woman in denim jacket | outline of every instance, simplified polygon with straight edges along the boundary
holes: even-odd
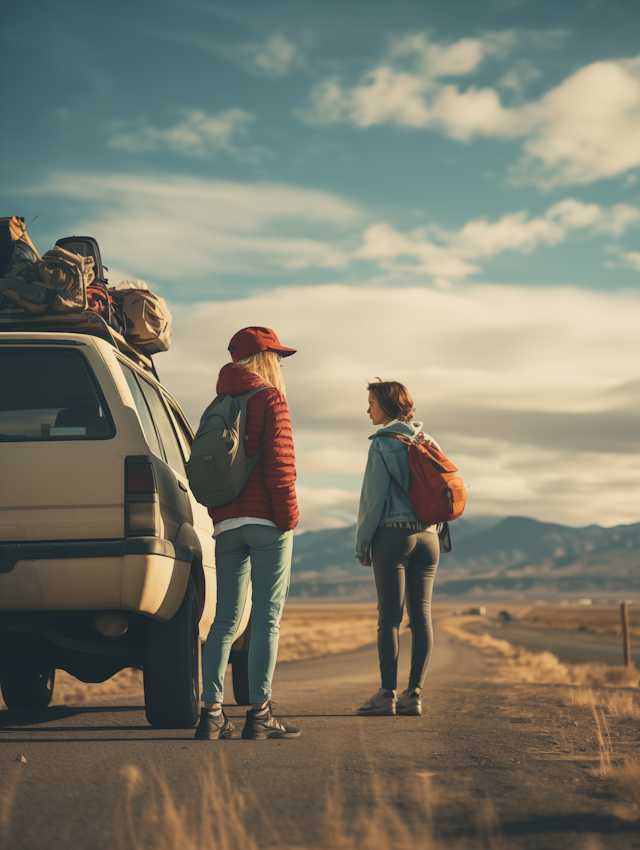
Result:
[[[418,521],[408,500],[398,487],[398,483],[408,493],[411,489],[411,478],[408,460],[408,446],[394,435],[410,441],[422,432],[422,423],[413,419],[413,401],[406,388],[398,382],[382,382],[379,378],[376,383],[369,384],[369,415],[374,425],[383,426],[372,437],[360,500],[356,537],[355,555],[361,564],[373,567],[378,600],[378,647],[382,687],[358,709],[357,715],[421,715],[420,697],[433,643],[431,600],[435,575],[439,560],[441,524],[428,526]],[[412,638],[411,667],[408,688],[397,697],[398,640],[406,595]],[[424,436],[439,449],[432,437]]]

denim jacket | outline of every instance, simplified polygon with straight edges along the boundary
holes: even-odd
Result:
[[[422,422],[414,420],[410,422],[395,422],[381,429],[369,438],[372,442],[370,448],[361,492],[356,534],[355,555],[358,560],[365,560],[369,552],[376,530],[381,523],[407,522],[417,522],[416,517],[407,498],[403,494],[395,482],[399,481],[406,493],[411,490],[411,478],[407,454],[408,448],[406,444],[388,434],[397,434],[410,439],[415,438],[422,430]],[[429,531],[438,532],[438,526],[429,526]],[[432,438],[425,434],[426,438],[435,442]]]

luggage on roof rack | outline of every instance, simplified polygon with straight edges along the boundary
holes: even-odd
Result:
[[[99,247],[96,238],[85,236],[72,236],[59,239],[54,245],[80,257],[93,259],[93,269],[95,277],[95,281],[105,286],[108,282],[104,273],[107,269],[103,266]],[[87,283],[95,282],[92,280]]]
[[[27,232],[24,222],[24,217],[16,216],[9,217],[0,217],[0,278],[3,278],[7,269],[11,263],[16,243],[22,243],[22,247],[28,247],[33,253],[33,260],[40,260],[39,255]]]
[[[41,259],[36,260],[31,258],[31,250],[21,242],[16,242],[14,248],[12,261],[5,272],[6,277],[0,280],[0,315],[6,312],[7,307],[20,308],[24,315],[47,313],[65,313],[80,312],[87,309],[87,298],[86,287],[87,273],[91,273],[92,259],[73,254],[59,247],[46,252]],[[15,309],[11,309],[10,313],[15,313]],[[22,253],[23,247],[27,253]]]
[[[113,289],[109,290],[115,304],[120,307],[124,326],[123,335],[128,341],[147,354],[152,354],[168,350],[171,344],[172,332],[172,316],[163,298],[150,291],[144,281],[127,281],[122,281]]]
[[[125,347],[143,359],[145,367],[153,369],[149,355],[169,349],[172,335],[172,316],[163,299],[152,292],[143,281],[123,281],[116,287],[109,287],[97,240],[88,236],[73,236],[59,239],[53,249],[40,258],[26,233],[23,218],[15,217],[0,219],[0,329],[19,323],[22,330],[28,330],[27,324],[38,318],[45,321],[37,327],[51,330],[60,320],[64,326],[55,330],[68,330],[72,326],[82,332],[94,332],[103,325],[118,342],[119,349]],[[75,322],[67,321],[73,314],[86,317]],[[97,323],[89,317],[93,314],[102,321]]]

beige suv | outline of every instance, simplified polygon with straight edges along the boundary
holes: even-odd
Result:
[[[9,709],[44,708],[51,701],[56,667],[86,682],[102,682],[127,666],[143,669],[146,714],[151,725],[159,727],[191,727],[198,721],[200,650],[215,615],[216,579],[212,524],[206,509],[192,496],[185,471],[193,433],[176,400],[161,386],[151,360],[130,347],[95,314],[85,313],[61,318],[41,316],[21,324],[0,319],[0,589],[0,688]],[[250,605],[248,601],[232,652],[234,692],[240,705],[248,702],[247,659]]]

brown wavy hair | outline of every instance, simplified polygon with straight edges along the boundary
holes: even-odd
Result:
[[[399,382],[391,381],[383,382],[378,376],[375,383],[368,383],[367,388],[373,394],[384,413],[393,419],[397,419],[403,421],[408,421],[413,418],[414,410],[414,402],[406,387]]]

